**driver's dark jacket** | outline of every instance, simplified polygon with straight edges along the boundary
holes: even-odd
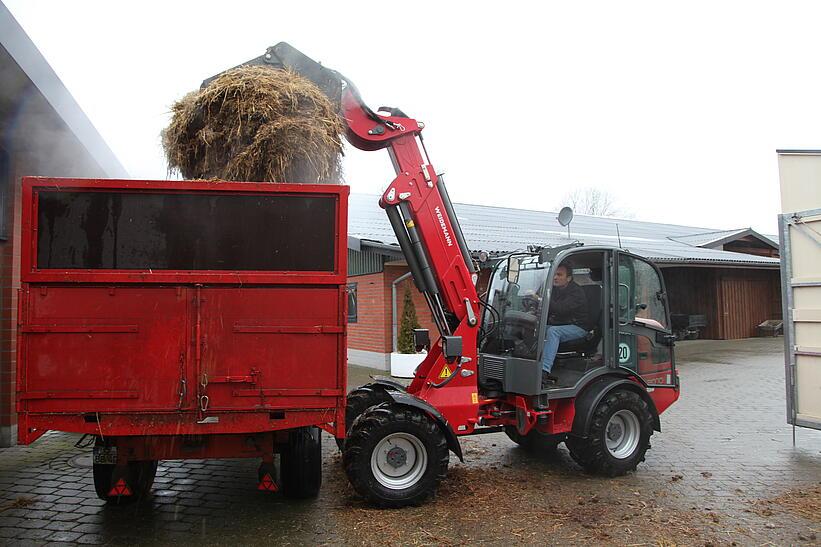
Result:
[[[564,288],[553,286],[551,293],[549,308],[548,325],[576,325],[586,330],[589,330],[589,316],[586,296],[582,288],[571,280]]]

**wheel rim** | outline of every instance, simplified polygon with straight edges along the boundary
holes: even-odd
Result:
[[[416,436],[406,433],[393,433],[383,438],[373,450],[371,458],[371,469],[374,476],[379,483],[388,488],[396,490],[409,488],[418,482],[422,478],[427,466],[427,452],[422,443]]]
[[[634,413],[628,410],[620,410],[613,415],[608,422],[605,431],[605,439],[608,450],[613,457],[620,459],[624,459],[630,457],[636,449],[639,443],[641,430],[638,418]]]

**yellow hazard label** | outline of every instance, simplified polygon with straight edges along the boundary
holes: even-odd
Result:
[[[413,220],[407,220],[405,224],[406,224],[406,227],[411,228],[412,228],[416,225],[415,224]]]
[[[445,364],[439,375],[439,378],[444,379],[449,377],[453,373],[450,369],[447,364]]]
[[[471,400],[473,404],[478,404],[478,394],[477,392],[473,392],[472,394],[471,392]]]

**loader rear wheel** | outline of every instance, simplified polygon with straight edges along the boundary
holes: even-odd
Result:
[[[645,453],[650,447],[649,440],[653,432],[653,418],[647,403],[634,391],[618,389],[607,394],[597,406],[591,421],[588,434],[583,437],[570,435],[565,442],[572,457],[577,463],[590,472],[613,477],[635,470],[638,464],[644,460]]]
[[[298,499],[315,498],[319,492],[322,480],[322,462],[320,430],[316,427],[306,427],[290,430],[288,443],[281,454],[281,474],[283,494],[288,497]]]
[[[441,480],[446,477],[449,455],[446,439],[438,424],[420,410],[393,403],[383,403],[366,411],[357,419],[348,435],[343,454],[343,462],[346,473],[356,492],[377,506],[392,508],[421,504],[434,494]]]
[[[346,434],[349,432],[354,421],[358,417],[369,408],[382,403],[391,401],[390,396],[382,389],[370,386],[363,386],[352,391],[347,395],[345,416]],[[335,440],[340,450],[344,448],[344,439],[335,438]]]
[[[504,430],[507,436],[525,450],[532,452],[546,454],[556,452],[559,443],[563,440],[561,436],[547,435],[535,430],[531,430],[527,435],[522,436],[514,426],[505,426]]]

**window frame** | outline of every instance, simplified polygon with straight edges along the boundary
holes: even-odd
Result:
[[[350,282],[346,284],[347,302],[347,321],[350,325],[352,323],[354,324],[358,323],[358,282]],[[353,301],[353,306],[351,306],[351,301]],[[351,310],[353,307],[353,313]]]
[[[8,241],[10,232],[9,228],[10,220],[13,216],[8,209],[9,207],[9,197],[12,183],[10,155],[6,149],[0,146],[0,241]]]
[[[229,284],[233,285],[260,284],[294,285],[298,284],[343,285],[347,280],[347,200],[350,190],[348,186],[336,185],[211,181],[158,181],[103,179],[73,179],[22,177],[22,211],[21,282],[102,283]],[[36,268],[37,193],[56,189],[67,191],[108,191],[112,190],[172,193],[221,192],[261,194],[304,195],[332,197],[335,201],[334,214],[334,271],[247,271],[219,270],[89,270],[85,269],[41,270]]]

